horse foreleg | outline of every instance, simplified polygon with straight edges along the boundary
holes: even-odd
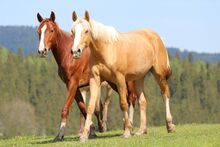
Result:
[[[118,73],[116,74],[117,82],[117,86],[119,95],[120,103],[120,107],[124,114],[124,130],[125,128],[124,132],[123,137],[126,138],[130,137],[131,135],[132,126],[130,121],[129,118],[128,111],[127,94],[127,87],[124,75],[120,74],[122,73]]]
[[[68,86],[68,91],[66,100],[64,106],[62,110],[61,116],[62,120],[61,122],[60,129],[57,135],[53,141],[55,142],[59,141],[63,141],[64,139],[64,135],[66,123],[69,112],[69,109],[72,104],[72,102],[73,102],[77,87],[77,83],[76,80],[72,80],[68,83],[67,88]]]
[[[108,84],[106,87],[107,91],[106,92],[106,96],[103,106],[103,114],[102,112],[103,116],[102,123],[103,127],[103,131],[106,132],[107,130],[107,121],[108,107],[110,103],[110,97],[112,93],[112,89]]]
[[[87,110],[87,115],[85,124],[84,128],[83,133],[80,137],[80,141],[83,142],[87,141],[88,139],[88,135],[90,127],[92,124],[92,114],[94,113],[96,102],[98,98],[99,89],[100,85],[100,78],[97,74],[96,78],[92,77],[90,79],[90,95],[91,93],[89,104]]]
[[[82,112],[80,112],[80,129],[78,135],[81,135],[82,134],[85,122],[85,118]],[[85,104],[86,104],[86,90],[84,89],[82,89],[81,92],[82,97]],[[78,107],[79,105],[77,101]],[[82,109],[84,108],[79,108]]]

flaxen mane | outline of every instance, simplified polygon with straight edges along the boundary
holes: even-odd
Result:
[[[114,27],[110,26],[106,26],[101,23],[95,21],[91,21],[92,31],[91,29],[94,38],[96,39],[100,39],[105,42],[110,43],[111,43],[118,40],[119,36],[119,34]]]
[[[73,24],[75,25],[79,23],[80,23],[91,32],[94,38],[95,39],[99,39],[97,40],[103,41],[107,43],[111,43],[115,41],[118,41],[119,35],[119,34],[114,27],[110,26],[107,26],[99,22],[97,22],[93,20],[90,21],[91,25],[91,28],[88,22],[83,19],[79,19]]]

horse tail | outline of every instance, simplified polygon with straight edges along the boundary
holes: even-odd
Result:
[[[167,70],[166,77],[166,79],[167,81],[172,74],[172,69],[169,67]]]
[[[166,79],[167,81],[172,74],[172,70],[170,66],[169,57],[168,52],[165,46],[165,42],[162,37],[160,39],[162,43],[162,46],[160,47],[164,48],[166,56],[166,59],[167,63],[166,61],[167,67],[166,72],[165,76],[166,74]]]

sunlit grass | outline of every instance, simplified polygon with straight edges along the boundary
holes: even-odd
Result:
[[[148,134],[141,136],[131,135],[133,136],[127,139],[121,137],[123,132],[122,130],[117,130],[111,131],[104,133],[97,133],[98,138],[91,139],[87,142],[83,143],[79,142],[79,137],[75,136],[66,136],[64,141],[62,142],[53,143],[52,140],[54,136],[43,137],[37,136],[33,136],[17,137],[9,139],[4,139],[0,140],[0,146],[22,146],[20,147],[27,146],[80,146],[107,147],[105,146],[114,147],[128,147],[132,146],[137,147],[147,147],[145,146],[152,147],[150,146],[159,147],[164,147],[168,146],[179,147],[212,147],[216,147],[220,146],[220,124],[192,124],[188,125],[180,125],[176,126],[177,131],[174,133],[168,134],[165,127],[150,127],[148,130]]]

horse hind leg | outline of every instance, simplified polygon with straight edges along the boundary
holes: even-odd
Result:
[[[147,132],[147,119],[146,115],[147,105],[147,101],[145,96],[144,93],[143,89],[144,79],[141,79],[137,80],[133,83],[135,83],[135,90],[137,94],[139,108],[140,118],[140,127],[136,134],[136,135],[140,135],[148,133]]]
[[[135,100],[136,102],[137,97],[134,85],[134,82],[133,81],[129,81],[128,83],[127,81],[127,85],[128,93],[127,99],[129,106],[129,118],[132,125],[133,127],[133,119],[135,104]]]
[[[170,72],[171,70],[170,69],[164,70],[167,72],[161,72],[163,73],[156,71],[158,70],[153,69],[152,72],[156,80],[159,85],[161,90],[161,94],[162,94],[165,105],[166,119],[166,125],[168,133],[176,132],[175,131],[175,125],[173,124],[172,117],[170,109],[170,103],[169,105],[170,97],[170,92],[169,87],[167,83],[167,79],[169,78],[171,72]]]
[[[124,130],[123,137],[126,138],[130,137],[131,135],[132,127],[131,123],[129,119],[128,111],[127,94],[127,87],[124,75],[120,73],[118,73],[116,74],[117,82],[117,87],[119,95],[120,105],[120,107],[124,114]]]
[[[96,102],[95,111],[96,112],[94,112],[97,119],[99,132],[104,132],[102,120],[102,115],[103,117],[102,113],[103,107],[101,100],[101,96],[100,98],[101,94],[101,87],[100,85],[99,90],[98,97]]]

